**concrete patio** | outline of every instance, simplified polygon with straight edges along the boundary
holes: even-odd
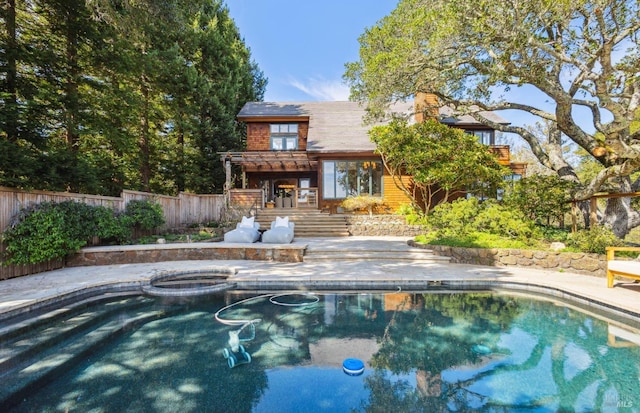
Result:
[[[302,289],[377,288],[427,290],[441,285],[454,288],[507,288],[529,293],[542,293],[558,298],[572,298],[583,305],[609,309],[621,316],[640,322],[640,284],[617,281],[615,288],[607,288],[605,278],[563,272],[513,268],[450,264],[446,260],[415,257],[406,237],[343,237],[339,238],[296,238],[293,243],[305,247],[307,251],[334,251],[337,255],[296,263],[242,260],[204,260],[170,261],[139,264],[105,265],[67,268],[8,280],[0,281],[0,321],[11,313],[26,311],[40,303],[53,301],[62,296],[76,294],[88,289],[129,284],[148,285],[153,278],[172,272],[195,272],[207,270],[223,271],[229,274],[228,280],[245,289]],[[403,259],[394,259],[393,254],[405,254]]]

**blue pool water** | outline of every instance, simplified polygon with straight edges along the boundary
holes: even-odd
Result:
[[[20,402],[2,411],[39,412],[73,411],[88,412],[427,412],[439,411],[532,412],[635,412],[640,410],[640,330],[598,314],[579,311],[561,303],[499,293],[393,293],[261,294],[253,296],[229,293],[195,299],[148,299],[147,305],[134,311],[154,312],[157,316],[122,334],[114,335],[89,354],[75,359],[43,385],[23,396]],[[251,360],[229,367],[232,333]],[[364,361],[365,373],[355,376],[345,374],[341,366],[346,357]],[[130,316],[120,313],[123,320]]]

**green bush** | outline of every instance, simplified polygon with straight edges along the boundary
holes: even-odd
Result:
[[[419,225],[426,226],[426,216],[421,210],[417,209],[412,206],[408,204],[403,204],[397,209],[396,214],[399,215],[404,216],[407,224],[412,225]]]
[[[132,200],[127,203],[124,214],[125,218],[131,226],[146,230],[150,230],[162,226],[165,222],[162,208],[159,204],[145,200]]]
[[[586,230],[580,230],[574,233],[569,234],[566,241],[568,249],[585,252],[604,254],[607,246],[620,246],[625,243],[617,237],[609,227],[602,225],[598,225]]]
[[[438,235],[438,237],[449,237],[462,236],[474,230],[471,226],[473,219],[479,214],[480,208],[480,204],[476,198],[460,199],[450,203],[444,203],[435,207],[428,216],[426,224],[428,229]]]
[[[131,201],[123,214],[117,214],[111,209],[101,206],[92,206],[79,202],[65,201],[60,203],[46,202],[26,208],[19,212],[1,238],[6,245],[4,262],[8,264],[32,264],[65,258],[67,254],[77,251],[84,246],[95,236],[107,241],[114,240],[122,244],[131,238],[133,226],[145,229],[152,229],[164,224],[164,219],[161,207],[148,201]]]
[[[561,242],[566,243],[569,236],[570,232],[564,229],[543,225],[545,226],[537,226],[541,234],[543,239],[549,242]]]
[[[61,203],[45,202],[28,208],[21,211],[7,230],[3,233],[3,240],[6,244],[7,263],[20,264],[30,264],[63,258],[69,253],[79,249],[87,243],[86,231],[82,224],[82,220],[86,219],[87,211],[76,203],[69,201]]]
[[[100,238],[103,243],[109,243],[113,242],[120,243],[124,243],[132,237],[132,229],[126,220],[122,219],[122,215],[118,215],[115,211],[109,208],[101,206],[94,207],[93,226],[94,224],[92,235]]]
[[[427,228],[432,232],[435,238],[464,238],[481,233],[489,234],[513,240],[527,242],[540,238],[540,233],[534,223],[517,210],[500,204],[494,200],[488,200],[481,203],[475,198],[459,199],[451,203],[438,205],[427,218]]]
[[[533,175],[517,182],[511,190],[507,191],[504,201],[504,203],[523,212],[530,219],[535,221],[540,224],[562,223],[564,214],[569,212],[571,207],[570,198],[570,192],[573,188],[574,184],[561,179],[556,175]]]
[[[463,236],[449,237],[442,237],[436,238],[431,234],[421,235],[416,237],[416,242],[426,244],[433,244],[450,246],[454,247],[475,248],[494,248],[517,249],[529,249],[537,246],[528,241],[517,240],[506,238],[493,234],[474,232]]]

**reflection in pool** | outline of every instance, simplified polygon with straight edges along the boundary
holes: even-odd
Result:
[[[162,311],[162,316],[114,339],[14,406],[15,411],[176,412],[314,412],[530,411],[637,411],[640,404],[640,333],[632,328],[594,314],[580,312],[552,302],[494,293],[339,293],[304,295],[300,293],[250,296],[232,293],[189,300],[157,299],[147,311]],[[242,328],[237,336],[252,361],[230,368],[223,351],[229,347],[230,333]],[[352,357],[365,361],[365,374],[353,377],[342,372],[342,360]]]

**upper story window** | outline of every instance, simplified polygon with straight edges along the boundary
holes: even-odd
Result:
[[[474,135],[478,138],[480,143],[487,145],[493,145],[495,144],[494,131],[492,130],[465,130],[465,132]]]
[[[298,124],[270,124],[270,134],[271,150],[298,150]]]

